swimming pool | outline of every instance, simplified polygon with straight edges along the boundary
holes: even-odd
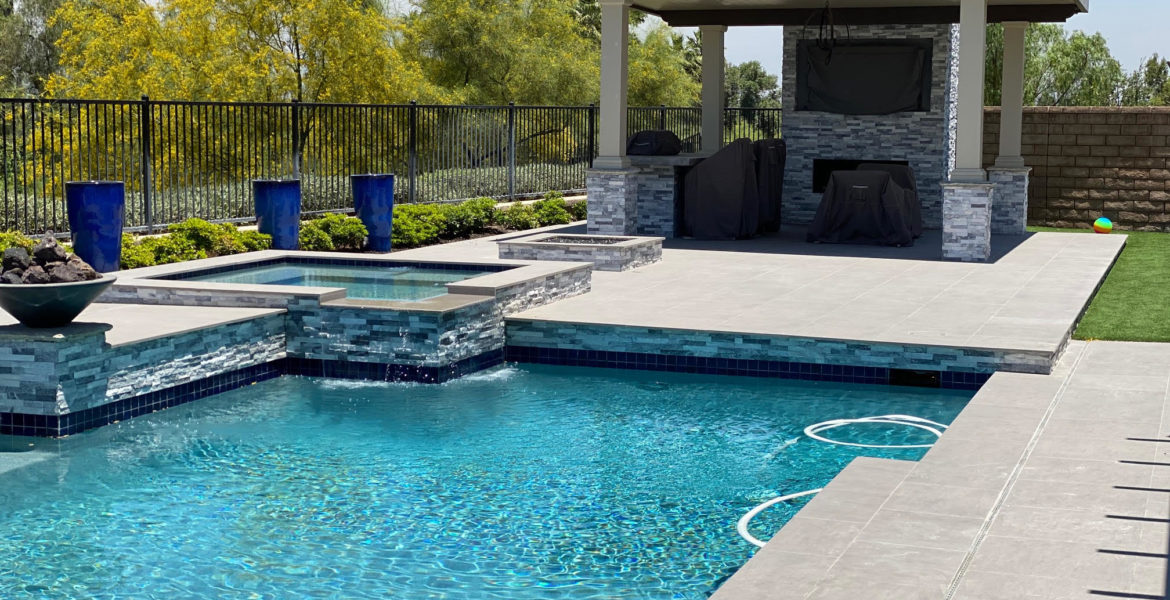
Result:
[[[407,301],[418,301],[446,294],[446,284],[460,281],[495,271],[487,269],[435,267],[411,265],[407,266],[359,264],[348,265],[297,263],[284,261],[273,264],[264,264],[221,272],[199,273],[183,275],[182,280],[223,283],[333,287],[345,288],[349,298]]]
[[[804,426],[831,419],[898,413],[949,423],[973,394],[967,392],[613,370],[524,365],[500,368],[440,385],[372,383],[285,377],[60,440],[16,440],[39,445],[30,452],[0,455],[0,588],[11,598],[205,598],[209,597],[467,599],[705,598],[756,550],[735,533],[736,520],[749,509],[776,495],[822,486],[857,455],[918,459],[925,449],[867,449],[827,444],[803,436]],[[871,425],[833,430],[833,438],[882,444],[928,444],[935,438],[919,428]],[[765,539],[800,507],[779,505],[756,518],[752,532]],[[3,473],[3,461],[40,461]]]

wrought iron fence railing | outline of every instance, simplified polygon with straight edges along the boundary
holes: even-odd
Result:
[[[145,97],[135,101],[0,99],[0,228],[32,232],[68,230],[64,207],[64,182],[79,180],[121,180],[127,184],[127,227],[149,229],[195,217],[216,221],[242,221],[254,219],[249,182],[254,178],[301,178],[305,211],[347,210],[350,204],[348,174],[392,171],[398,175],[395,195],[398,202],[441,202],[484,196],[503,198],[531,197],[552,190],[571,193],[584,189],[586,171],[596,153],[597,111],[595,107],[396,105],[155,101]],[[699,150],[702,112],[697,108],[671,107],[636,108],[629,109],[628,130],[671,129],[684,141],[684,151]],[[725,114],[724,140],[779,136],[780,109],[730,109]]]

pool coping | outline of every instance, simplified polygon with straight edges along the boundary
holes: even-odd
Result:
[[[500,260],[490,261],[401,258],[394,254],[364,254],[339,257],[337,253],[298,251],[266,250],[120,271],[118,281],[97,301],[124,303],[183,303],[145,298],[152,292],[182,296],[200,305],[226,307],[236,306],[277,308],[286,307],[290,301],[307,300],[328,304],[423,313],[444,313],[473,306],[514,287],[540,281],[551,276],[593,269],[590,264],[577,262]],[[336,261],[417,265],[480,267],[495,271],[445,285],[448,293],[419,301],[408,301],[349,298],[344,288],[330,287],[224,283],[161,278],[215,269],[238,267],[243,268],[256,263],[286,259]]]
[[[718,589],[710,600],[775,600],[779,598],[856,598],[872,596],[874,581],[881,581],[882,593],[902,598],[943,598],[962,574],[962,569],[1013,482],[1013,477],[1025,460],[1031,440],[1041,429],[1050,405],[1058,398],[1069,373],[1086,346],[1084,342],[1072,345],[1052,375],[997,372],[987,381],[923,458],[917,462],[870,458],[856,458],[774,535],[772,539]]]

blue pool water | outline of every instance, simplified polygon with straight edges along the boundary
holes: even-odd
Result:
[[[801,436],[805,425],[828,419],[902,413],[949,423],[970,397],[966,392],[524,365],[505,367],[441,385],[383,384],[285,377],[57,441],[7,440],[32,451],[0,454],[0,471],[16,460],[32,464],[0,473],[0,589],[4,598],[122,598],[552,599],[705,598],[755,552],[735,531],[736,520],[753,506],[776,495],[822,486],[858,454],[916,460],[925,450],[869,450],[826,444]],[[870,425],[833,430],[834,437],[876,443],[930,443],[934,437],[916,428]],[[756,519],[752,533],[765,539],[800,507],[776,506]]]
[[[447,293],[444,285],[486,274],[490,271],[462,270],[449,270],[419,267],[356,266],[297,264],[279,264],[254,267],[226,272],[192,276],[185,280],[225,283],[309,286],[345,288],[350,298],[408,301],[418,301]]]

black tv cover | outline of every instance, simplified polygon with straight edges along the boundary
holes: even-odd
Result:
[[[796,110],[856,115],[877,115],[930,110],[931,70],[933,43],[925,38],[893,41],[840,41],[831,47],[818,45],[815,40],[802,40],[797,47],[797,77]]]

